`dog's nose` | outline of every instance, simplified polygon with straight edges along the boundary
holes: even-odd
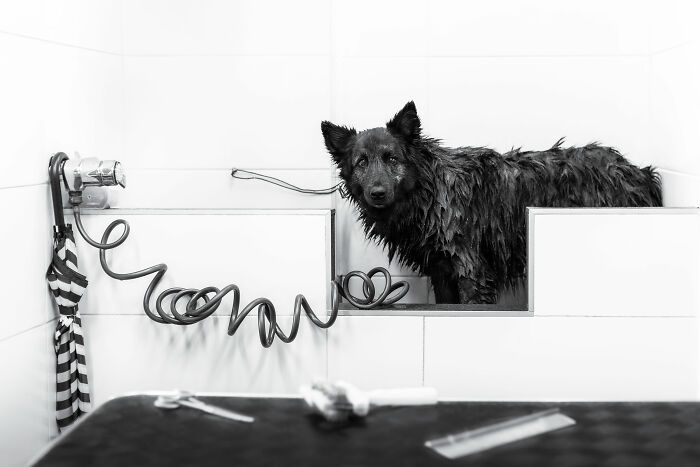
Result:
[[[370,195],[373,200],[383,200],[386,196],[386,192],[385,188],[381,187],[375,187],[370,190]]]

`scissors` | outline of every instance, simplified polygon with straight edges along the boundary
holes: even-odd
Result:
[[[173,394],[166,394],[158,396],[154,403],[155,406],[162,409],[175,409],[184,406],[199,410],[210,414],[237,421],[249,423],[253,422],[255,418],[225,409],[207,404],[195,398],[193,393],[185,391],[177,391]]]

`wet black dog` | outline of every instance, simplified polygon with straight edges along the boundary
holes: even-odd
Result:
[[[526,266],[526,207],[621,207],[660,206],[662,202],[659,177],[652,167],[639,168],[631,164],[615,149],[594,144],[576,148],[563,148],[560,141],[549,150],[538,152],[514,150],[503,155],[484,147],[445,148],[437,140],[421,136],[421,126],[414,103],[410,101],[386,126],[360,132],[324,121],[321,126],[326,145],[356,206],[368,237],[378,240],[387,247],[390,259],[397,257],[405,264],[431,277],[437,303],[496,303],[498,291],[516,285],[524,277]]]

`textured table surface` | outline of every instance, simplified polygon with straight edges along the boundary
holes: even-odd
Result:
[[[369,417],[339,426],[330,425],[308,411],[300,399],[221,397],[201,397],[205,401],[255,416],[254,424],[237,423],[183,407],[168,411],[154,407],[155,396],[140,395],[117,398],[105,403],[68,433],[61,437],[36,463],[41,466],[134,466],[187,465],[272,466],[276,465],[305,466],[417,466],[440,465],[503,466],[640,466],[647,465],[700,466],[700,403],[490,403],[476,402],[444,403],[430,407],[380,409],[370,413]],[[456,460],[445,459],[422,445],[426,440],[555,407],[576,420],[577,425]]]

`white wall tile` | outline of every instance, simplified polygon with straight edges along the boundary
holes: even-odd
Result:
[[[40,33],[40,37],[58,42],[114,53],[121,53],[122,49],[122,0],[43,0],[44,27]]]
[[[45,130],[45,96],[43,91],[48,75],[46,65],[48,52],[55,49],[55,46],[24,38],[0,34],[0,68],[3,72],[0,78],[0,125],[3,129],[0,146],[3,153],[3,169],[0,173],[0,187],[15,186],[44,182],[47,178],[47,168],[50,155],[45,153],[43,145]]]
[[[326,378],[326,331],[313,326],[306,317],[302,317],[298,337],[288,345],[276,338],[271,348],[266,349],[261,346],[258,335],[257,316],[248,317],[233,337],[227,335],[228,317],[211,317],[201,323],[191,326],[172,326],[159,324],[140,316],[112,316],[90,315],[83,318],[92,395],[98,405],[110,397],[132,391],[184,389],[194,391],[238,392],[275,394],[296,394],[300,385],[307,384],[315,377]],[[279,326],[287,334],[291,326],[291,317],[280,317]]]
[[[667,207],[700,207],[700,175],[691,175],[662,169],[658,171],[661,173],[664,204]]]
[[[475,400],[580,400],[584,401],[609,400],[695,400],[698,388],[698,324],[695,318],[489,318],[426,318],[425,341],[425,386],[436,386],[441,397]]]
[[[231,169],[208,170],[135,169],[126,166],[127,189],[114,188],[108,189],[109,205],[115,208],[195,208],[270,209],[332,209],[332,195],[318,195],[298,193],[258,180],[239,180],[231,178]],[[257,173],[278,178],[303,188],[322,189],[332,187],[335,183],[331,169],[306,169],[304,170],[253,170]],[[250,177],[252,175],[240,173],[240,176]]]
[[[121,53],[121,0],[25,0],[21,1],[0,1],[0,32],[22,35],[64,44],[114,53]]]
[[[625,208],[617,210],[599,209],[582,210],[578,209],[567,210],[533,209],[528,223],[534,269],[532,275],[534,311],[536,315],[619,316],[700,316],[700,249],[700,209],[673,211]]]
[[[330,380],[345,380],[363,389],[422,386],[423,370],[423,317],[371,317],[341,316],[328,332],[328,376]]]
[[[596,0],[584,2],[563,2],[555,0],[539,0],[524,2],[514,0],[478,1],[439,0],[429,2],[429,41],[431,55],[535,55],[646,54],[648,50],[649,9],[647,1],[623,0]]]
[[[0,187],[15,186],[46,182],[49,157],[56,152],[62,151],[70,154],[75,151],[81,151],[83,155],[95,155],[101,157],[115,157],[122,151],[123,125],[121,82],[121,59],[115,56],[13,36],[0,35],[0,68],[12,71],[3,75],[0,88],[0,99],[3,103],[0,113],[0,124],[4,127],[2,147],[5,165],[0,177]]]
[[[43,20],[44,8],[44,0],[26,0],[21,2],[15,1],[4,1],[0,2],[0,31],[36,37],[40,36],[44,24]]]
[[[427,72],[427,59],[423,57],[344,57],[335,59],[334,72],[334,123],[346,125],[361,130],[383,126],[409,101],[414,100],[420,113],[427,110],[428,101]]]
[[[335,53],[341,56],[420,56],[426,53],[427,1],[423,0],[411,0],[407,1],[393,0],[375,2],[368,0],[334,0],[332,26]]]
[[[14,303],[7,303],[7,316],[0,331],[0,339],[47,322],[55,316],[49,304],[49,295],[45,274],[51,260],[51,255],[53,214],[49,203],[48,186],[43,184],[18,188],[0,189],[0,206],[2,206],[2,222],[0,222],[0,239],[5,247],[4,267],[0,271],[0,283],[5,291],[15,297]]]
[[[650,35],[650,50],[654,53],[683,44],[700,37],[697,32],[697,24],[700,19],[700,4],[692,0],[651,0],[651,8]]]
[[[328,168],[331,161],[324,149],[320,123],[327,116],[330,105],[328,60],[323,57],[181,57],[177,58],[127,57],[125,61],[126,84],[126,149],[123,161],[132,167],[207,168],[253,167],[258,168]]]
[[[655,164],[671,170],[700,175],[700,153],[697,146],[696,138],[700,129],[700,89],[697,84],[700,79],[700,41],[692,44],[687,44],[652,56],[651,101],[651,118],[653,129],[651,140],[651,148]]]
[[[111,269],[120,272],[135,271],[155,264],[164,263],[168,265],[168,270],[156,292],[172,287],[200,288],[211,285],[222,288],[231,282],[239,286],[241,294],[241,307],[259,297],[267,297],[272,301],[279,315],[292,315],[295,296],[301,292],[319,316],[324,315],[327,308],[326,295],[330,279],[327,268],[329,259],[326,255],[326,216],[322,214],[249,214],[223,211],[220,215],[197,215],[193,210],[192,214],[84,215],[83,220],[86,228],[93,238],[100,238],[107,224],[116,218],[125,218],[131,224],[131,235],[126,243],[107,254]],[[152,276],[130,281],[118,281],[107,276],[101,269],[97,250],[88,245],[78,235],[79,265],[90,282],[81,303],[83,314],[143,314],[142,297]],[[216,314],[229,315],[233,298],[232,292],[222,303]]]
[[[329,27],[330,3],[323,0],[304,0],[292,2],[281,0],[238,0],[234,1],[220,0],[161,0],[153,1],[125,0],[124,5],[125,54],[327,54],[329,50]]]
[[[97,157],[103,159],[118,159],[123,150],[124,122],[122,75],[121,57],[67,47],[53,46],[53,48],[42,67],[49,70],[54,70],[53,74],[44,71],[45,84],[44,95],[46,100],[44,107],[45,129],[46,133],[44,146],[45,166],[49,156],[56,152],[61,151],[72,157],[78,151],[82,157]]]
[[[429,118],[424,118],[429,124],[431,136],[444,139],[447,146],[491,146],[502,152],[521,145],[526,150],[542,150],[548,148],[561,137],[566,137],[567,145],[582,145],[595,141],[617,148],[632,161],[642,163],[648,161],[648,76],[649,66],[647,58],[545,58],[483,58],[457,59],[435,58],[430,61],[430,99]]]
[[[21,334],[0,341],[0,352],[5,356],[3,364],[3,383],[0,389],[0,449],[3,465],[12,466],[25,465],[49,440],[49,433],[56,431],[50,426],[55,425],[55,405],[50,409],[55,402],[55,355],[53,351],[51,337],[56,322],[51,322],[31,329]]]

